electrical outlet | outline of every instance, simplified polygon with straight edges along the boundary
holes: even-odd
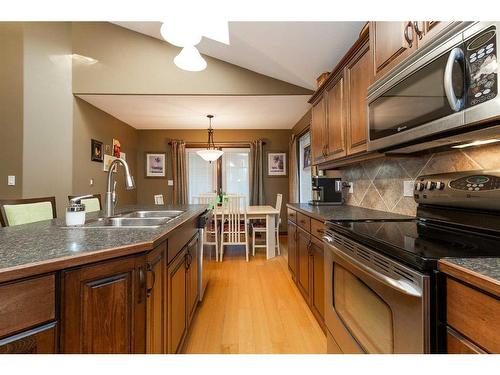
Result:
[[[94,180],[95,179],[91,178],[89,184],[90,186],[94,186]]]
[[[406,197],[413,197],[414,183],[414,181],[412,180],[407,180],[405,181],[404,182],[404,189],[403,196]]]
[[[9,175],[8,178],[8,186],[15,186],[16,182],[16,176],[14,175]]]
[[[173,180],[167,180],[167,185],[169,186],[173,186],[174,184]]]
[[[353,182],[349,182],[349,188],[348,192],[349,194],[353,194],[353,184],[354,184]]]

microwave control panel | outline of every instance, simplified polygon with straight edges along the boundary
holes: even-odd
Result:
[[[467,95],[467,107],[473,106],[495,98],[497,94],[497,59],[496,28],[493,26],[474,36],[465,42],[465,57],[468,68],[468,79],[469,83]]]

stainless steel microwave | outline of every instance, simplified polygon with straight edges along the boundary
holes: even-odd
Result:
[[[368,91],[368,151],[378,150],[386,152],[409,153],[431,148],[496,137],[500,138],[500,99],[498,95],[498,81],[499,67],[497,61],[497,48],[500,44],[498,34],[500,23],[490,22],[453,22],[438,36],[432,41],[424,46],[380,80],[371,86]]]

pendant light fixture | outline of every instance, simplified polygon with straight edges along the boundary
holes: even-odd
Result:
[[[214,116],[210,114],[206,116],[209,120],[208,136],[208,140],[207,149],[197,151],[197,153],[200,157],[209,162],[211,162],[217,160],[223,153],[223,151],[216,149],[215,146],[213,139],[213,131],[211,123],[212,119]]]

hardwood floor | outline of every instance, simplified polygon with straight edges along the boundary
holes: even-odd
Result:
[[[186,340],[183,352],[194,354],[208,353],[215,354],[230,353],[234,354],[287,353],[308,353],[321,354],[326,353],[326,337],[291,279],[287,265],[286,236],[282,238],[282,255],[268,261],[265,258],[264,249],[258,249],[259,253],[247,263],[245,260],[243,247],[228,248],[225,252],[224,261],[215,265],[204,299],[194,320],[190,335]]]

